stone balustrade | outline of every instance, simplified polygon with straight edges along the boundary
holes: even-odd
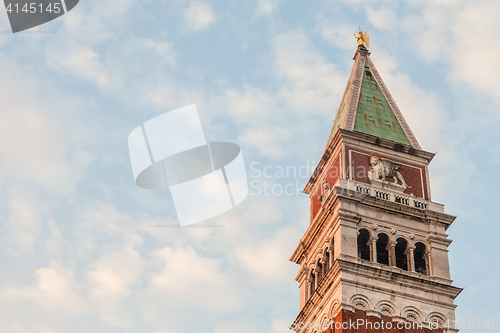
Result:
[[[387,182],[384,183],[380,181],[375,182],[372,185],[351,180],[339,179],[335,186],[361,194],[374,197],[379,199],[393,202],[407,206],[423,210],[429,210],[437,212],[444,213],[444,205],[443,205],[417,197],[403,193],[404,188],[402,189],[397,185]]]

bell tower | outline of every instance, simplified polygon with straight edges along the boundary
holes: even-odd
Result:
[[[456,217],[445,213],[444,206],[431,200],[428,165],[435,154],[422,150],[370,58],[369,50],[360,42],[354,57],[354,63],[331,131],[322,158],[303,191],[310,196],[310,224],[290,260],[300,265],[296,280],[299,284],[300,296],[300,312],[291,328],[298,332],[370,332],[385,328],[387,332],[455,332],[455,299],[462,289],[452,286],[448,256],[448,247],[451,242],[446,232]]]

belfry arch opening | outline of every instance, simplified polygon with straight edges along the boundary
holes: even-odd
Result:
[[[389,253],[388,248],[389,238],[387,234],[382,233],[378,235],[378,239],[376,243],[377,258],[377,262],[382,264],[389,265]]]
[[[426,256],[426,248],[425,244],[419,242],[415,244],[414,256],[415,268],[416,272],[427,275],[428,273],[427,268],[427,264],[425,256]]]
[[[405,238],[398,238],[395,250],[396,258],[396,266],[406,271],[408,271],[408,259],[407,255],[408,243]]]
[[[369,247],[370,233],[365,229],[360,229],[357,240],[358,254],[358,258],[366,260],[370,260],[370,245]]]

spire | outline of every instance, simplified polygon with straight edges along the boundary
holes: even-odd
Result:
[[[340,106],[337,113],[330,135],[327,145],[329,145],[339,128],[351,131],[355,131],[389,140],[410,146],[414,148],[421,149],[417,141],[392,97],[375,67],[369,56],[371,54],[361,42],[354,56],[354,64],[349,77]]]

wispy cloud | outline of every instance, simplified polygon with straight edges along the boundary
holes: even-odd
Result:
[[[183,15],[184,15],[184,19],[187,24],[189,28],[195,31],[203,30],[215,23],[216,18],[212,8],[209,4],[205,2],[195,1],[191,1],[188,8],[184,10]]]

